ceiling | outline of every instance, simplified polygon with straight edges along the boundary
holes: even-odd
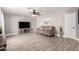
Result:
[[[22,15],[30,14],[34,8],[35,9],[38,11],[42,14],[43,13],[53,13],[57,12],[70,10],[71,12],[71,9],[77,9],[77,7],[2,7],[2,11],[5,13],[11,14]],[[29,9],[30,8],[32,9]]]

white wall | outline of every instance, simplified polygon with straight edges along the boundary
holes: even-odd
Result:
[[[21,21],[27,21],[31,22],[31,28],[34,29],[35,27],[36,22],[34,21],[37,21],[33,18],[28,16],[24,17],[15,15],[8,14],[4,14],[5,24],[5,33],[8,34],[15,34],[13,33],[18,34],[19,26],[18,22]]]
[[[8,14],[4,14],[5,26],[5,34],[18,33],[18,20],[19,16],[10,15]]]
[[[44,25],[44,23],[45,17],[50,18],[49,22],[48,20],[48,25],[53,26],[55,26],[58,32],[60,26],[64,27],[64,16],[65,12],[58,12],[56,13],[49,14],[45,16],[44,17],[44,15],[37,18],[37,27],[42,26],[40,25]]]

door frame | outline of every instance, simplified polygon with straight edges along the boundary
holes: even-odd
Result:
[[[65,24],[66,20],[64,17],[64,37],[67,38],[76,39],[76,35],[75,33],[75,37],[74,38],[70,37],[65,34],[66,26],[65,28],[66,24],[66,22]],[[76,15],[75,26],[75,31],[76,29],[76,24],[77,18],[77,14],[78,13],[74,12],[72,14],[74,13]],[[70,13],[66,13],[65,16],[66,17],[67,14],[71,14]],[[76,33],[76,31],[74,32]]]

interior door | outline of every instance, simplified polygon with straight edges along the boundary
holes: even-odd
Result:
[[[65,14],[65,36],[69,38],[76,39],[76,13],[69,13]]]

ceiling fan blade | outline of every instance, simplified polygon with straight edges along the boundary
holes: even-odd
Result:
[[[27,9],[32,10],[32,14],[37,15],[41,15],[39,11],[38,13],[37,10],[30,8]]]

